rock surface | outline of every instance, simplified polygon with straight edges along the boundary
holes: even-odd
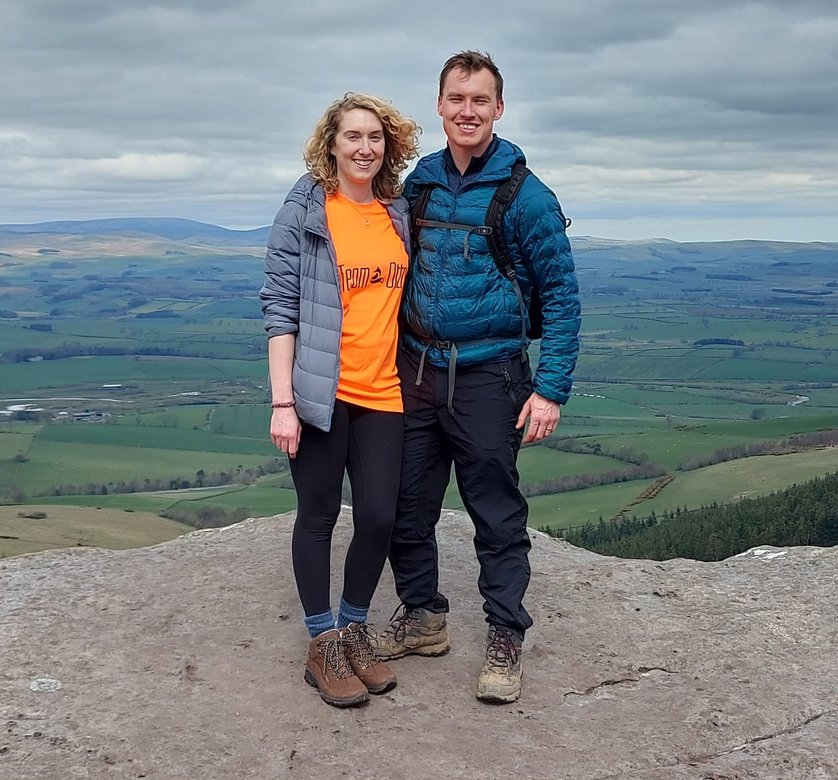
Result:
[[[469,522],[462,513],[446,512],[440,525],[442,584],[451,602],[452,653],[437,659],[407,658],[395,663],[399,687],[359,709],[339,710],[323,704],[301,675],[306,643],[290,566],[291,515],[248,521],[229,528],[197,532],[149,549],[52,551],[0,561],[0,776],[3,780],[109,778],[272,780],[282,778],[532,778],[586,780],[825,780],[838,777],[838,606],[838,549],[798,548],[757,550],[720,563],[631,561],[600,557],[533,532],[532,581],[526,604],[536,622],[525,643],[524,693],[518,704],[487,706],[473,698],[485,634]],[[371,622],[382,627],[396,605],[388,569],[372,607]],[[349,521],[343,516],[336,532],[336,562],[347,544]]]

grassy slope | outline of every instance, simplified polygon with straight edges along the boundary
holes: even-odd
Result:
[[[600,517],[608,519],[627,506],[629,513],[640,517],[678,507],[695,508],[713,503],[727,503],[745,496],[763,495],[838,469],[838,449],[829,448],[779,456],[760,456],[717,464],[696,471],[676,474],[674,480],[655,497],[629,507],[654,480],[639,480],[549,496],[541,496],[530,499],[530,526],[546,526],[556,529],[596,522]]]
[[[36,505],[23,508],[18,506],[0,507],[0,536],[17,538],[0,538],[0,557],[54,548],[84,546],[124,549],[149,545],[172,539],[191,529],[187,526],[147,513],[129,512],[122,510],[44,505]],[[48,515],[45,519],[20,518],[17,513],[22,512],[42,511]]]

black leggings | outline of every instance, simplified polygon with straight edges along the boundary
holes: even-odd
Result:
[[[354,606],[368,607],[381,575],[388,552],[399,488],[403,435],[403,415],[399,413],[374,411],[337,400],[332,419],[331,430],[327,433],[304,423],[297,456],[289,462],[297,496],[297,512],[292,541],[292,558],[297,587],[306,616],[321,614],[330,610],[330,563],[332,534],[340,511],[344,471],[348,472],[352,493],[354,535],[348,549],[344,566],[343,599]]]

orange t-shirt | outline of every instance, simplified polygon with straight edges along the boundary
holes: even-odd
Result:
[[[337,193],[326,198],[327,222],[335,250],[343,313],[340,353],[340,369],[337,398],[349,403],[381,411],[401,412],[403,408],[396,364],[398,333],[397,317],[408,264],[408,256],[385,207],[376,199],[369,204],[356,203]]]

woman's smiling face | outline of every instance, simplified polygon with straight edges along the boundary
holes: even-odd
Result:
[[[342,190],[351,192],[360,187],[369,186],[371,191],[373,180],[383,165],[385,150],[385,136],[382,124],[376,114],[366,109],[355,108],[345,112],[340,120],[331,152],[336,161],[337,175]]]

